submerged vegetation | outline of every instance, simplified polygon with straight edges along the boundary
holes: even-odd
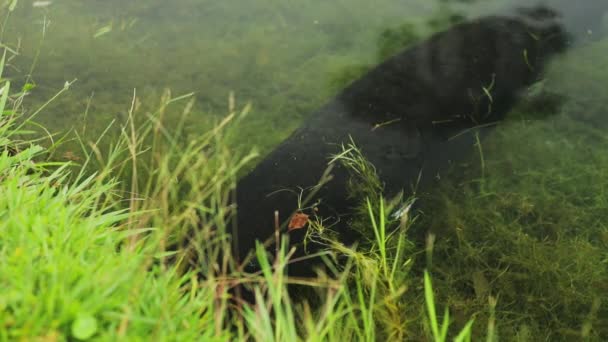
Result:
[[[286,274],[293,252],[285,235],[278,250],[270,252],[259,246],[253,256],[261,267],[260,273],[248,273],[230,256],[231,228],[226,222],[235,209],[230,198],[237,179],[258,154],[239,139],[272,123],[276,136],[259,134],[262,152],[285,135],[319,101],[364,71],[370,61],[391,55],[396,47],[417,41],[410,22],[382,30],[373,57],[335,55],[313,58],[303,56],[323,44],[334,49],[361,44],[359,40],[347,41],[322,18],[317,25],[325,37],[277,58],[298,59],[297,79],[286,81],[287,73],[272,73],[268,62],[271,46],[264,45],[250,55],[257,68],[235,65],[223,81],[235,85],[247,70],[276,75],[272,82],[256,74],[250,78],[281,90],[260,108],[239,105],[232,94],[226,102],[217,87],[204,96],[175,96],[154,86],[132,93],[129,89],[146,80],[149,72],[123,73],[137,79],[117,85],[102,76],[103,69],[117,61],[110,34],[137,29],[136,16],[108,14],[108,22],[100,22],[87,33],[108,49],[94,69],[77,55],[72,66],[52,64],[80,79],[73,93],[69,83],[57,90],[62,96],[47,104],[56,92],[14,70],[35,70],[5,46],[4,71],[0,94],[0,340],[236,340],[447,340],[466,341],[471,339],[532,341],[577,339],[600,341],[608,339],[608,251],[608,166],[606,128],[608,68],[598,62],[608,49],[606,40],[581,48],[556,63],[493,135],[479,142],[470,159],[439,179],[435,190],[386,199],[372,165],[360,157],[354,141],[333,161],[345,164],[353,173],[349,191],[361,201],[356,220],[350,223],[361,239],[354,245],[343,244],[321,221],[310,225],[309,238],[325,247],[320,253],[328,264],[315,279],[288,278]],[[81,114],[86,125],[75,127],[73,139],[38,133],[53,119],[36,120],[45,112],[70,112],[56,120],[59,127]],[[203,71],[226,57],[240,54],[220,41],[217,60],[192,62],[192,83],[210,84]],[[329,87],[317,93],[307,71],[316,68],[330,75]],[[103,48],[79,49],[90,43],[76,32],[61,32],[78,43],[75,53],[91,57]],[[248,33],[261,42],[279,36],[279,28],[264,27]],[[439,27],[459,18],[447,12],[428,23]],[[291,284],[306,288],[307,300],[290,296]],[[283,3],[271,13],[278,18],[294,12]],[[64,78],[63,72],[46,69],[40,79]],[[54,47],[27,45],[21,52],[45,51]],[[155,1],[143,9],[162,20]],[[92,89],[118,87],[114,93],[91,95]],[[253,90],[243,85],[236,98]],[[166,77],[184,78],[168,68]],[[120,112],[109,116],[95,115],[105,110]],[[136,67],[132,61],[117,67],[125,69]],[[289,112],[281,97],[292,99]],[[294,120],[273,120],[285,113]],[[197,60],[197,56],[182,56],[176,59]],[[178,91],[190,91],[187,81]],[[255,301],[242,300],[248,293]],[[167,65],[156,59],[150,64]]]

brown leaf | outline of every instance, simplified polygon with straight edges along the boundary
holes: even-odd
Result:
[[[308,220],[309,216],[303,213],[299,212],[293,215],[288,225],[288,231],[304,228],[308,222]]]

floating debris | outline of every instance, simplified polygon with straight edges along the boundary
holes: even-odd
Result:
[[[52,3],[52,1],[35,1],[32,3],[32,7],[37,8],[42,8],[50,6]]]
[[[288,227],[288,231],[290,231],[300,229],[305,227],[308,222],[309,217],[310,216],[301,212],[298,212],[293,215],[289,223]]]
[[[102,36],[112,31],[113,27],[113,23],[111,22],[108,24],[98,29],[94,35],[93,38],[97,38]]]
[[[417,202],[415,198],[405,203],[396,211],[391,215],[393,219],[398,219],[405,215],[407,215],[415,202]]]

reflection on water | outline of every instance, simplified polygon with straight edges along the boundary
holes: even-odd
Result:
[[[78,79],[68,94],[52,104],[39,119],[53,131],[81,127],[87,120],[87,139],[94,139],[112,119],[125,117],[135,88],[144,106],[154,106],[167,86],[175,93],[196,92],[197,105],[188,125],[191,134],[198,134],[226,111],[228,93],[234,91],[239,105],[251,100],[255,109],[233,143],[235,147],[258,145],[271,154],[238,184],[240,252],[246,252],[255,239],[269,236],[273,211],[279,209],[283,220],[297,207],[297,195],[285,192],[265,197],[277,189],[313,186],[319,179],[329,156],[338,150],[336,144],[354,140],[379,173],[388,195],[403,189],[411,195],[411,184],[419,181],[417,209],[423,213],[415,229],[422,236],[430,229],[438,234],[434,267],[441,270],[443,291],[462,306],[455,309],[464,317],[484,311],[488,292],[499,296],[500,317],[511,324],[505,328],[513,337],[535,329],[564,338],[573,324],[579,329],[582,317],[593,317],[596,336],[606,336],[606,308],[592,309],[594,301],[605,290],[606,278],[608,166],[606,128],[608,69],[608,22],[606,1],[543,0],[544,10],[517,10],[523,6],[535,8],[530,1],[448,1],[344,0],[295,2],[226,0],[56,1],[45,4],[21,0],[4,30],[3,43],[19,49],[21,56],[11,61],[6,73],[22,84],[29,75],[36,86],[29,98],[32,107],[43,103],[68,81]],[[310,214],[342,219],[339,224],[344,226],[357,201],[347,195],[348,173],[335,165],[332,180],[316,195],[322,200]],[[513,313],[525,311],[536,323],[523,322]]]

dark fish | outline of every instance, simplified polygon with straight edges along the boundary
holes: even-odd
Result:
[[[315,113],[295,132],[237,183],[237,224],[236,249],[241,258],[254,247],[255,240],[265,240],[274,234],[274,213],[277,209],[282,220],[288,220],[298,209],[298,195],[285,189],[311,188],[316,185],[327,168],[330,157],[340,152],[340,144],[349,142],[351,137],[367,159],[374,165],[388,195],[411,187],[421,174],[421,183],[428,182],[451,162],[463,158],[471,149],[476,137],[471,133],[460,134],[472,127],[501,120],[514,104],[520,92],[540,78],[547,59],[566,48],[567,35],[560,23],[558,15],[549,8],[540,7],[520,11],[518,16],[491,16],[459,24],[393,56],[353,83]],[[356,200],[347,195],[348,172],[338,164],[331,171],[332,178],[315,193],[317,215],[333,220],[343,230]],[[292,242],[301,240],[303,229],[292,232]]]

